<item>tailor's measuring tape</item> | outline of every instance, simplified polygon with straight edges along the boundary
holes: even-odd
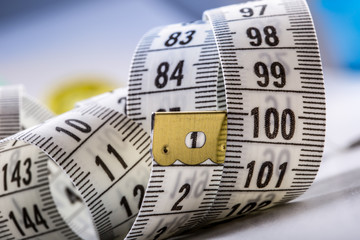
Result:
[[[161,163],[166,154],[154,156],[153,169],[144,203],[132,229],[128,235],[128,239],[166,237],[196,227],[205,223],[243,215],[258,209],[263,209],[292,199],[304,192],[309,187],[315,176],[322,156],[325,126],[325,104],[322,71],[316,37],[309,11],[304,1],[256,1],[248,3],[230,6],[205,12],[204,17],[211,23],[212,31],[208,31],[209,25],[207,21],[193,25],[180,25],[167,27],[150,32],[143,40],[136,51],[129,84],[128,115],[148,128],[149,113],[159,109],[176,110],[227,109],[227,144],[225,162],[209,169],[208,162],[200,162],[188,172],[189,163],[180,164],[176,162],[171,165]],[[159,144],[155,143],[157,121],[155,116],[153,151],[166,147],[165,143]],[[206,32],[215,34],[216,46],[210,35],[203,41]],[[172,132],[179,128],[174,114],[173,125]],[[203,184],[201,194],[196,194],[196,187]],[[184,168],[178,173],[177,180],[173,168]],[[173,139],[174,145],[181,144],[181,140]],[[186,153],[177,157],[181,162]],[[202,170],[208,174],[203,177]],[[217,71],[220,63],[221,71]],[[158,122],[162,122],[160,115]]]
[[[43,218],[41,213],[44,209],[39,209],[40,204],[35,201],[28,201],[29,199],[39,200],[44,204],[53,205],[52,199],[45,199],[42,197],[34,197],[41,194],[50,195],[47,164],[47,156],[35,149],[29,150],[25,145],[20,149],[2,142],[1,150],[2,154],[1,168],[2,172],[1,197],[1,208],[0,212],[2,221],[0,226],[2,230],[1,235],[1,239],[14,239],[18,237],[12,232],[17,231],[22,235],[26,236],[21,226],[22,224],[26,227],[34,227],[34,230],[38,231],[36,227],[32,223],[30,216],[34,216],[37,224],[42,224],[46,227],[48,227],[47,223]],[[22,94],[20,87],[5,87],[0,89],[1,129],[1,137],[4,137],[41,122],[53,116],[52,114],[32,99]],[[62,231],[70,231],[64,221],[58,221],[62,219],[57,217],[58,224],[62,226]],[[24,218],[20,220],[16,216],[21,214]],[[24,155],[25,150],[29,151]],[[11,220],[13,225],[9,224]],[[33,154],[36,158],[32,158]]]
[[[75,109],[11,136],[1,141],[0,160],[3,183],[0,189],[0,229],[0,239],[74,239],[81,238],[122,239],[164,239],[209,223],[237,217],[291,200],[304,192],[315,178],[322,156],[325,127],[325,99],[321,64],[315,32],[309,10],[304,0],[285,0],[267,1],[263,0],[234,5],[204,12],[204,21],[166,26],[152,30],[143,37],[135,53],[130,73],[128,92],[120,89],[79,103]],[[22,118],[21,97],[14,90],[0,92],[6,104],[0,110],[16,119],[12,126],[17,133]],[[44,118],[32,117],[34,123],[50,117],[43,110]],[[47,158],[49,157],[61,167],[62,171]],[[4,130],[3,135],[11,134]]]
[[[23,159],[32,159],[38,157],[31,155],[39,152],[39,148],[57,162],[69,176],[90,211],[98,234],[103,238],[112,238],[124,235],[131,226],[130,220],[135,216],[127,215],[133,207],[136,211],[145,190],[149,175],[150,159],[149,149],[150,138],[138,125],[134,123],[123,114],[115,110],[120,106],[119,101],[124,92],[120,90],[114,92],[107,97],[99,100],[96,104],[84,103],[72,111],[49,120],[44,124],[14,135],[4,142],[7,146],[5,155],[10,147],[19,149],[27,155]],[[25,198],[23,205],[31,205],[34,209],[33,215],[28,215],[29,209],[24,206],[25,215],[16,216],[6,212],[14,223],[11,229],[16,238],[29,237],[60,238],[58,239],[72,238],[76,235],[59,224],[59,219],[53,217],[55,204],[47,207],[48,203],[33,197],[33,202]],[[38,190],[42,185],[35,176],[29,183],[29,188]],[[25,146],[30,148],[29,143],[37,146],[35,153],[22,151]],[[24,171],[32,173],[31,164]],[[20,226],[19,219],[23,220],[25,228]],[[23,187],[22,191],[32,192]],[[51,199],[47,194],[46,200]],[[119,201],[112,200],[119,197]],[[111,225],[114,221],[117,225]],[[15,185],[14,191],[18,190]],[[57,217],[61,216],[56,212]]]

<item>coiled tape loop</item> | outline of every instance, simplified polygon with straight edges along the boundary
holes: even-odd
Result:
[[[53,118],[51,114],[32,99],[22,94],[20,89],[12,87],[0,89],[0,137],[8,137],[0,141],[0,168],[2,183],[0,194],[0,239],[95,239],[164,239],[215,222],[238,217],[294,199],[308,189],[315,177],[321,161],[325,134],[325,98],[322,70],[316,34],[305,0],[260,0],[205,11],[203,21],[165,26],[149,31],[140,42],[135,52],[130,72],[128,89],[119,89],[78,103],[75,109]]]

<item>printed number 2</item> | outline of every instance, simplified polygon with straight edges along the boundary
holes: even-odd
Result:
[[[157,231],[157,235],[155,236],[153,240],[157,240],[167,229],[166,225],[165,227],[162,228]]]
[[[179,193],[180,193],[184,192],[182,196],[178,199],[171,209],[171,211],[179,211],[181,210],[183,206],[179,206],[180,202],[189,194],[190,190],[190,185],[187,183],[185,184],[180,188]]]

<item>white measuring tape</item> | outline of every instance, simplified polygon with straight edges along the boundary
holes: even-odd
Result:
[[[320,56],[314,28],[306,2],[302,0],[278,0],[274,1],[254,1],[204,12],[204,21],[166,26],[152,30],[143,37],[135,52],[130,73],[128,92],[120,89],[82,102],[73,110],[2,140],[0,154],[3,186],[0,190],[0,239],[74,239],[81,238],[122,239],[164,239],[207,224],[241,216],[291,200],[300,195],[310,186],[316,175],[322,156],[325,128],[325,99]],[[0,94],[2,98],[0,121],[6,126],[8,115],[12,125],[3,129],[2,136],[17,132],[22,124],[26,128],[33,124],[22,123],[25,119],[21,105],[22,99],[15,90],[3,90]],[[43,117],[32,117],[33,109],[24,114],[31,115],[32,123],[51,117],[42,110]]]

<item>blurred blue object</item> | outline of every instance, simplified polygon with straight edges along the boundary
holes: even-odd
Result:
[[[326,28],[327,41],[330,41],[330,50],[334,52],[336,62],[342,67],[354,70],[360,70],[360,0],[320,0],[319,2],[322,11],[323,19],[323,27]]]

